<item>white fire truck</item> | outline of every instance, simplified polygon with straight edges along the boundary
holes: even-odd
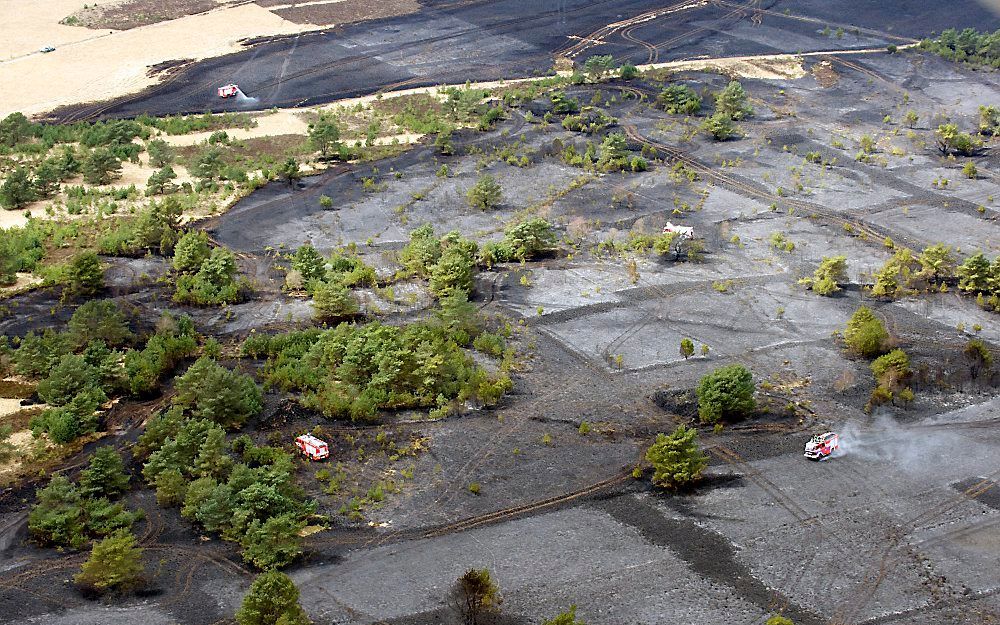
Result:
[[[823,460],[829,458],[833,453],[839,449],[839,438],[837,434],[832,432],[826,432],[826,433],[815,435],[806,443],[805,448],[804,456],[809,459],[814,460]]]
[[[235,96],[240,92],[238,85],[234,84],[228,84],[218,88],[218,93],[219,97],[223,98],[227,98]]]
[[[323,460],[329,456],[329,448],[326,442],[311,435],[306,434],[297,437],[294,442],[301,454],[313,461]]]

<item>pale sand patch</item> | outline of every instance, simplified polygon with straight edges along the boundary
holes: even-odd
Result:
[[[106,30],[94,31],[83,28],[63,25],[58,22],[81,8],[83,3],[79,0],[0,0],[0,14],[4,17],[0,27],[0,60],[5,60],[24,55],[36,53],[45,46],[57,47],[67,44],[106,36],[113,31]]]
[[[224,129],[228,136],[234,140],[243,140],[262,137],[292,134],[306,135],[308,131],[308,124],[303,117],[305,109],[282,109],[276,112],[267,113],[254,117],[257,123],[255,127],[247,129],[240,128]],[[159,138],[174,146],[188,146],[205,142],[212,135],[214,131],[206,131],[190,134],[173,136],[162,134]]]
[[[23,462],[29,455],[34,439],[31,430],[22,430],[11,434],[7,441],[14,446],[13,457],[6,464],[0,465],[0,475],[5,475],[16,472],[21,466]]]
[[[773,54],[733,57],[725,57],[685,60],[643,65],[637,66],[641,70],[655,69],[692,70],[707,70],[733,74],[744,78],[777,80],[786,79],[798,79],[805,76],[806,72],[802,64],[804,58],[831,55],[857,55],[887,53],[886,48],[858,49],[821,51],[792,54]],[[914,47],[919,44],[906,44],[897,46],[900,51]]]
[[[305,7],[319,5],[336,4],[346,1],[344,0],[312,0],[310,1],[285,4],[266,7],[270,10],[276,10]]]
[[[113,98],[137,92],[159,81],[146,75],[148,67],[167,61],[178,59],[201,59],[219,56],[245,49],[238,42],[244,38],[297,33],[319,28],[315,25],[291,23],[254,4],[244,4],[132,29],[59,47],[52,53],[26,56],[0,63],[0,85],[18,85],[17,89],[0,89],[0,118],[16,110],[31,115],[51,110],[59,106]],[[7,26],[0,26],[0,40],[9,35]],[[44,31],[54,26],[38,25]],[[216,85],[206,85],[205,89],[213,89]]]
[[[14,227],[23,227],[28,221],[24,214],[27,210],[33,217],[42,218],[46,217],[46,206],[50,203],[46,201],[30,203],[27,207],[17,210],[8,210],[0,209],[0,229],[8,229]]]
[[[0,398],[0,419],[2,419],[17,412],[21,409],[20,399],[4,398]]]
[[[764,58],[752,57],[702,59],[666,62],[639,66],[639,70],[656,69],[666,69],[680,71],[706,71],[718,72],[743,78],[773,80],[790,79],[797,79],[806,75],[802,58],[794,55],[770,55]]]
[[[149,177],[159,169],[148,165],[148,161],[137,164],[125,160],[122,164],[122,177],[108,185],[96,188],[105,189],[122,187],[126,188],[133,184],[140,192],[144,192]],[[194,179],[184,167],[176,164],[170,166],[178,176],[172,182],[177,185],[187,182],[193,183]]]
[[[30,273],[17,272],[16,274],[16,280],[15,284],[6,287],[0,288],[0,295],[11,295],[43,282],[42,278]],[[3,416],[4,406],[0,403],[0,416]],[[0,402],[8,401],[0,398]]]

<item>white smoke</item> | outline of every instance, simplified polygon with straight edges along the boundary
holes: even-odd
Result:
[[[241,89],[237,88],[237,92],[235,96],[236,103],[242,106],[253,106],[259,103],[259,98],[246,96]]]
[[[933,465],[939,459],[947,456],[949,449],[953,452],[957,437],[955,433],[937,429],[923,428],[916,424],[901,424],[889,414],[878,414],[868,423],[853,421],[845,422],[837,432],[839,436],[839,449],[831,455],[835,458],[850,455],[865,461],[912,467]]]

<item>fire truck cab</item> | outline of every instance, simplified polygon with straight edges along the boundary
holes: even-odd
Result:
[[[306,434],[297,437],[294,442],[301,454],[313,461],[323,460],[329,456],[329,448],[326,442],[311,435]]]
[[[240,92],[239,87],[235,84],[228,84],[218,88],[218,93],[219,97],[223,98],[227,98],[235,96]]]
[[[694,239],[694,228],[692,227],[675,225],[668,221],[664,227],[662,233],[675,233],[682,239]]]
[[[804,456],[809,459],[814,460],[823,460],[828,458],[834,452],[839,449],[839,438],[837,434],[832,432],[826,432],[826,433],[815,435],[806,443],[805,447]]]

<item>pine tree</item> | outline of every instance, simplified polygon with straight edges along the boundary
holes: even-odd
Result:
[[[172,262],[174,269],[187,273],[198,271],[204,261],[208,259],[211,253],[211,249],[208,243],[207,234],[202,231],[191,231],[184,234],[177,242],[174,247],[174,256]]]
[[[654,470],[652,480],[655,485],[670,488],[678,488],[698,479],[703,469],[707,466],[708,457],[699,450],[697,442],[697,430],[680,425],[669,435],[659,433],[655,442],[647,451],[646,458],[653,466]]]
[[[989,261],[982,252],[979,252],[967,258],[957,270],[959,278],[959,289],[964,291],[977,293],[988,292],[991,273],[991,267]]]
[[[258,576],[251,585],[236,616],[237,624],[242,625],[275,625],[280,622],[284,625],[308,625],[310,621],[299,604],[299,591],[287,575],[276,571],[268,571]]]
[[[881,320],[876,317],[870,308],[861,305],[855,312],[849,320],[844,332],[844,339],[849,349],[859,355],[866,357],[873,357],[883,352],[889,336]]]
[[[683,338],[680,343],[680,354],[686,359],[693,355],[695,350],[693,342],[688,338]]]
[[[326,271],[326,261],[311,244],[305,244],[298,248],[292,259],[291,265],[292,269],[299,271],[306,283],[324,278]]]
[[[124,462],[121,456],[113,447],[105,446],[97,450],[91,458],[88,468],[81,472],[80,483],[81,490],[87,497],[112,497],[123,492],[128,488],[129,476],[125,472]]]
[[[195,463],[195,474],[201,477],[207,476],[221,478],[227,474],[232,465],[232,460],[226,453],[226,443],[224,430],[214,429],[209,431],[199,450]]]
[[[94,544],[90,558],[83,564],[81,572],[73,579],[82,587],[99,592],[113,591],[122,592],[132,590],[142,585],[144,570],[142,559],[142,549],[137,546],[135,536],[129,531],[121,530]]]

